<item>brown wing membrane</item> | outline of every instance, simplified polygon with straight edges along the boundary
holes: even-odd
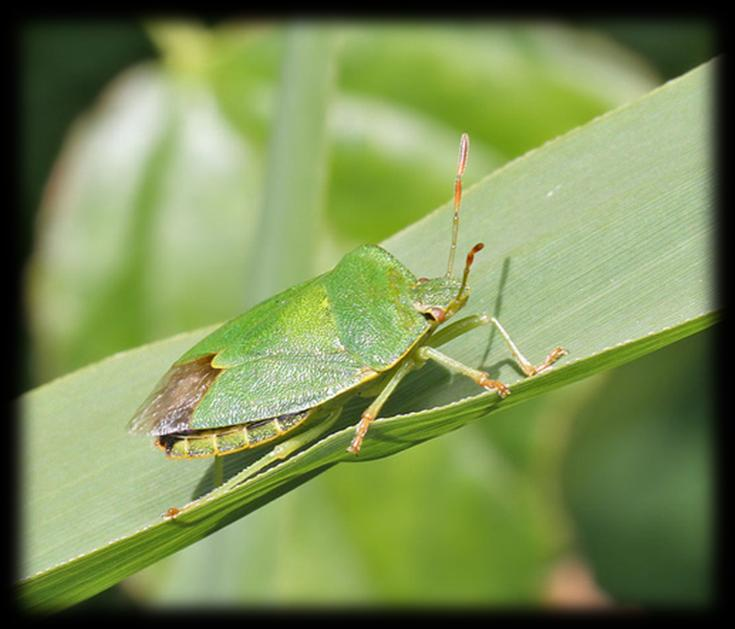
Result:
[[[186,431],[195,408],[222,370],[212,367],[211,363],[214,353],[183,364],[172,367],[162,379],[154,391],[140,407],[130,424],[130,432],[143,433],[154,435],[164,435]]]

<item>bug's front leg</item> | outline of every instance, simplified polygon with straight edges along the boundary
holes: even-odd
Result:
[[[377,418],[378,414],[387,400],[404,377],[413,369],[414,365],[410,360],[405,360],[388,381],[378,395],[363,413],[356,429],[356,433],[347,451],[353,454],[358,454],[362,443],[371,423]]]
[[[517,363],[524,373],[526,375],[530,377],[538,374],[552,366],[556,361],[568,353],[563,347],[557,347],[552,350],[541,365],[535,366],[524,356],[512,340],[504,328],[495,317],[490,317],[490,322],[497,328]]]
[[[491,323],[491,317],[485,313],[478,315],[473,315],[465,317],[442,327],[430,337],[427,344],[433,347],[438,347],[452,340],[457,337],[465,334],[474,329]]]
[[[440,330],[430,338],[428,345],[438,347],[461,335],[466,333],[477,327],[492,324],[497,328],[516,362],[525,375],[529,377],[539,374],[552,366],[555,362],[568,353],[563,347],[555,347],[540,365],[535,366],[526,358],[513,341],[505,329],[496,318],[486,314],[469,316],[453,323]]]

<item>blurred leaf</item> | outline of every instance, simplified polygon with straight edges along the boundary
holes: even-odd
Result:
[[[42,189],[68,127],[69,121],[90,105],[98,94],[99,86],[128,66],[152,55],[153,50],[139,26],[133,20],[99,21],[94,22],[40,19],[24,21],[19,39],[22,64],[20,100],[22,149],[21,153],[23,194],[22,201],[23,255],[30,242],[27,218],[32,217],[39,203]]]
[[[598,36],[555,25],[487,23],[476,26],[442,27],[413,24],[340,25],[339,86],[332,108],[332,127],[334,131],[328,213],[340,237],[350,239],[349,246],[366,240],[379,241],[409,224],[446,199],[460,131],[471,132],[474,164],[494,166],[651,89],[658,82],[641,60]],[[264,137],[275,105],[270,76],[282,50],[281,32],[250,28],[222,28],[218,34],[217,63],[211,66],[212,83],[223,110],[242,133],[249,137]],[[467,183],[474,182],[469,171]]]
[[[507,354],[491,334],[483,343],[481,331],[454,340],[446,351],[466,363],[484,366],[513,387],[513,395],[499,405],[494,394],[478,394],[475,386],[428,367],[407,381],[371,430],[359,461],[385,456],[453,430],[500,407],[504,409],[573,381],[632,359],[707,327],[717,318],[713,281],[710,140],[712,63],[511,163],[466,192],[461,247],[482,238],[494,255],[479,257],[473,272],[473,297],[467,311],[492,311],[504,321],[518,343],[535,361],[560,342],[572,355],[543,377],[524,381],[506,359]],[[205,499],[174,521],[161,521],[162,511],[208,492],[211,480],[206,460],[173,465],[122,427],[166,366],[207,331],[201,330],[118,355],[32,391],[22,398],[23,428],[23,599],[29,604],[55,607],[68,605],[113,584],[125,576],[235,520],[340,461],[356,460],[345,452],[359,408],[352,404],[341,418],[346,427],[212,502]],[[443,208],[385,243],[411,268],[426,275],[442,274],[445,256],[427,258],[426,252],[447,250],[448,210]],[[227,476],[261,454],[257,451],[226,457]],[[388,416],[418,410],[408,416]]]
[[[641,20],[611,17],[591,20],[588,25],[596,30],[607,33],[630,49],[637,51],[642,54],[657,68],[664,78],[669,79],[684,73],[722,52],[721,45],[717,40],[714,20],[702,16],[698,18],[691,16],[686,19],[682,17],[660,17],[654,20]]]
[[[166,77],[153,68],[141,68],[121,78],[107,96],[105,107],[77,123],[67,150],[57,165],[39,222],[38,244],[28,272],[29,313],[36,346],[36,367],[42,378],[148,339],[224,318],[244,306],[243,286],[249,271],[248,249],[254,234],[248,227],[255,218],[259,166],[247,144],[228,128],[209,92],[196,82]]]
[[[330,196],[329,217],[336,233],[357,243],[358,235],[365,241],[376,242],[422,217],[428,208],[444,201],[452,182],[451,175],[455,170],[459,132],[417,112],[363,97],[341,96],[333,105],[332,126],[335,142],[330,171],[332,190]],[[490,172],[505,161],[473,135],[472,144],[472,168],[465,181],[466,188],[474,182],[480,173]],[[388,185],[375,185],[385,181]]]
[[[472,134],[472,166],[467,174],[467,185],[518,153],[650,89],[656,82],[638,60],[597,37],[554,26],[494,25],[458,29],[433,26],[310,26],[316,41],[337,40],[298,57],[286,81],[331,82],[334,69],[325,55],[338,57],[335,89],[312,92],[329,99],[329,116],[324,122],[307,115],[298,125],[327,126],[330,136],[301,137],[281,119],[286,107],[278,88],[288,44],[286,30],[267,25],[229,24],[210,29],[194,22],[150,23],[149,31],[162,52],[162,62],[123,74],[102,97],[97,107],[76,125],[55,168],[39,219],[37,244],[28,274],[29,314],[33,343],[33,363],[40,382],[120,350],[225,318],[271,291],[276,269],[323,272],[358,242],[377,242],[414,221],[444,201],[451,190],[457,138],[465,130]],[[289,207],[309,210],[308,231],[292,213],[287,219],[270,211],[276,194],[290,195]],[[293,183],[293,164],[312,174],[312,193]],[[295,236],[308,232],[297,246],[284,241],[288,225]],[[264,165],[267,138],[278,138],[276,146]],[[252,250],[255,243],[275,259]],[[274,225],[265,235],[256,226]]]
[[[340,82],[346,91],[371,95],[426,113],[455,129],[467,129],[500,154],[512,157],[537,146],[546,140],[651,88],[655,80],[638,59],[599,36],[553,25],[490,23],[471,27],[450,27],[438,29],[417,25],[385,26],[371,29],[353,28],[346,37]]]
[[[714,512],[712,467],[713,367],[711,363],[713,335],[709,332],[671,346],[611,374],[609,385],[579,410],[564,475],[571,512],[575,519],[580,546],[590,561],[603,588],[622,604],[682,606],[705,605],[710,602],[712,561],[710,543]]]
[[[248,305],[254,305],[276,292],[308,279],[318,271],[315,263],[323,203],[327,146],[326,121],[332,89],[334,69],[334,39],[325,29],[296,25],[287,28],[286,47],[279,93],[278,124],[274,130],[269,153],[264,208],[253,253],[256,261],[249,285]]]

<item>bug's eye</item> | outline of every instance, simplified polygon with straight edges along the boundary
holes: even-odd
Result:
[[[416,280],[418,284],[422,284],[430,280],[426,277],[420,277]]]
[[[439,307],[432,307],[423,313],[424,317],[429,321],[439,322],[440,323],[444,321],[445,317],[445,310]]]

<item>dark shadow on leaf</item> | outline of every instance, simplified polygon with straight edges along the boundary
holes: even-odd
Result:
[[[427,363],[421,369],[409,374],[386,403],[381,413],[381,417],[385,417],[423,410],[435,404],[429,402],[429,398],[433,396],[437,390],[447,386],[451,380],[451,374],[445,369],[432,363]]]
[[[249,450],[221,457],[223,466],[222,475],[223,482],[227,481],[246,467],[250,465],[262,456],[270,451],[272,444],[264,444],[263,446]],[[200,498],[211,491],[215,488],[214,483],[215,467],[214,458],[208,467],[206,471],[199,480],[192,494],[191,499],[194,500]]]
[[[492,311],[494,317],[500,320],[500,315],[502,308],[502,303],[505,287],[509,273],[510,265],[510,258],[506,257],[504,260],[495,303]],[[497,330],[493,324],[490,328],[488,343],[481,362],[484,364],[487,360],[491,350]]]
[[[255,448],[221,457],[223,465],[222,476],[222,483],[227,481],[262,457],[268,454],[275,446],[300,432],[313,426],[308,421],[291,433]],[[356,424],[359,420],[363,408],[369,404],[369,400],[357,398],[347,403],[340,416],[336,421],[330,432],[335,432],[347,426]],[[212,458],[212,462],[199,480],[192,495],[192,500],[200,498],[214,489],[215,464]],[[275,460],[272,464],[258,471],[259,474],[281,462]],[[306,444],[301,450],[309,448],[312,444]]]
[[[502,366],[510,366],[521,376],[525,377],[525,375],[515,361],[509,357],[496,362],[489,366],[481,366],[480,368],[487,372],[491,379],[499,379],[499,376]]]
[[[361,460],[375,460],[396,454],[396,453],[432,439],[439,435],[447,434],[466,425],[466,421],[462,420],[454,423],[451,422],[439,424],[429,429],[414,437],[410,436],[401,436],[393,434],[386,434],[376,431],[372,434],[371,438],[374,443],[390,444],[392,447],[382,451],[378,454],[370,455],[369,451],[365,452],[366,456]],[[486,412],[492,411],[501,400],[497,399],[490,402],[487,407]]]
[[[266,492],[248,503],[242,508],[231,510],[227,512],[212,530],[213,532],[242,517],[306,482],[321,473],[332,467],[333,462],[313,469],[276,487],[270,491]],[[187,526],[196,523],[200,518],[196,517],[192,518],[188,517],[186,521],[174,517],[169,521],[178,526]],[[208,493],[211,489],[211,485],[203,492]],[[211,517],[210,515],[201,515],[203,519]],[[238,455],[230,455],[231,458],[238,458]],[[232,477],[232,473],[224,479]],[[197,486],[198,490],[202,483]],[[241,467],[233,473],[236,473]]]

